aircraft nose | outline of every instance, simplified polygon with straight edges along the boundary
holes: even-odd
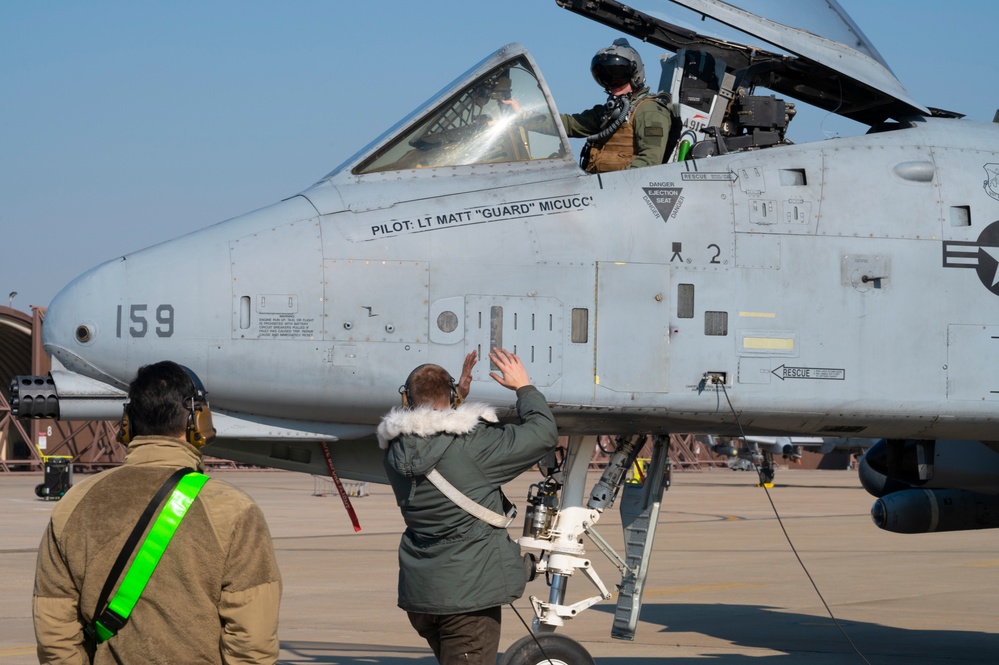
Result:
[[[119,258],[100,265],[79,276],[60,291],[49,305],[45,315],[42,339],[45,350],[68,369],[93,378],[117,383],[115,377],[120,376],[124,363],[124,354],[120,353],[121,323],[121,294],[126,283],[125,258]]]

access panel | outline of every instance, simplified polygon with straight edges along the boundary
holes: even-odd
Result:
[[[598,263],[597,280],[597,310],[596,331],[597,359],[595,380],[601,387],[620,392],[668,393],[670,284],[669,267],[665,265],[609,262]]]

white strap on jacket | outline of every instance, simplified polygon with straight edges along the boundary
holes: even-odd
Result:
[[[498,528],[507,528],[514,519],[494,512],[475,502],[465,495],[442,476],[435,468],[426,474],[426,478],[448,498],[457,505],[470,514]]]

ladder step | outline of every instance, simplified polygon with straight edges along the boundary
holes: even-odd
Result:
[[[642,604],[642,594],[650,560],[663,492],[668,483],[669,469],[668,448],[659,441],[655,447],[644,485],[628,484],[623,485],[619,506],[624,529],[625,563],[628,570],[623,574],[618,590],[618,599],[611,631],[612,639],[634,640]]]

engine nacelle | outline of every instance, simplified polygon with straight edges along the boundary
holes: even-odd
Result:
[[[799,446],[788,444],[782,446],[782,455],[784,459],[800,464],[802,459],[802,448]]]
[[[862,485],[871,494],[880,498],[872,508],[872,519],[880,528],[899,533],[922,533],[999,527],[999,452],[995,444],[966,440],[936,440],[887,439],[879,441],[867,451],[859,466],[859,474]]]
[[[879,497],[907,489],[961,489],[988,495],[999,494],[999,451],[994,443],[969,440],[939,440],[883,439],[870,447],[860,462],[859,473],[861,483],[870,494]]]
[[[999,527],[999,497],[960,490],[935,490],[909,489],[890,494],[877,500],[871,510],[872,518],[877,526],[888,531],[899,533],[921,533],[978,529]]]

